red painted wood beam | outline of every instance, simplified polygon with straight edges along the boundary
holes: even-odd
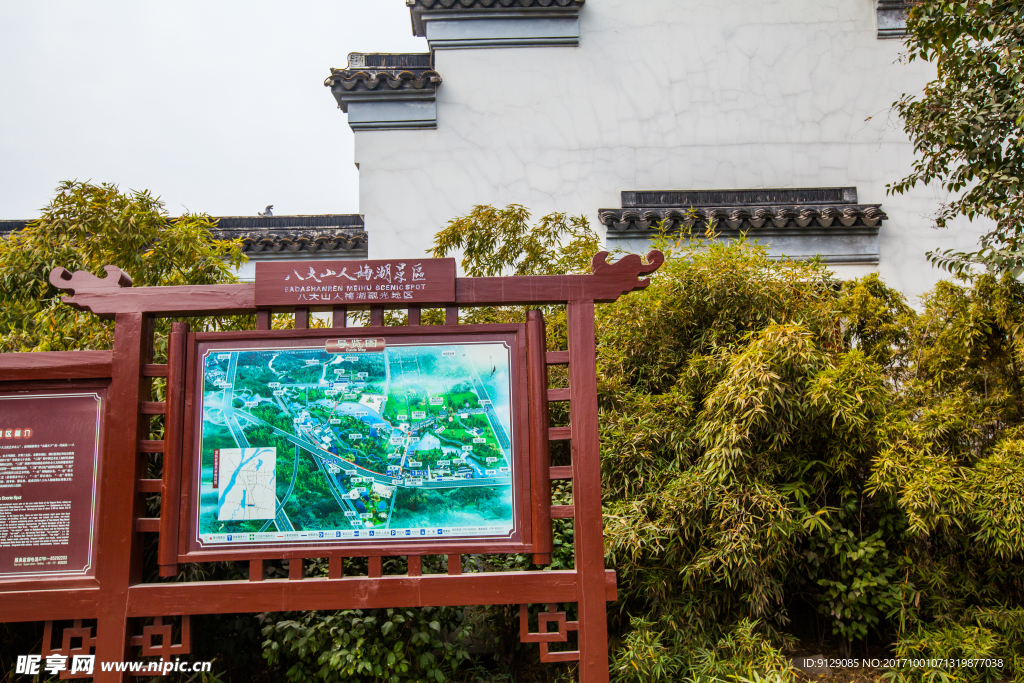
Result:
[[[0,381],[52,380],[106,378],[111,377],[111,365],[113,352],[108,350],[94,351],[37,352],[0,354]]]
[[[579,575],[574,571],[557,570],[538,572],[495,572],[459,574],[429,574],[417,577],[405,575],[379,577],[307,578],[299,581],[283,579],[251,581],[171,583],[135,585],[129,589],[128,616],[236,613],[243,604],[247,612],[386,608],[393,607],[449,606],[578,602]],[[616,600],[616,574],[609,570],[600,576],[603,599]]]
[[[75,589],[28,590],[0,592],[0,600],[4,622],[51,621],[59,620],[90,619],[96,618],[100,596],[99,587],[93,588]]]

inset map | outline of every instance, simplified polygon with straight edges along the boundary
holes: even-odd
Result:
[[[203,356],[203,399],[201,497],[198,540],[205,544],[271,541],[459,537],[509,537],[514,530],[511,389],[511,350],[506,342],[473,342],[446,344],[383,344],[355,348],[339,342],[317,348],[211,350]]]
[[[218,474],[219,494],[218,509],[218,521],[266,520],[274,518],[276,503],[276,448],[229,448],[215,450],[215,457],[219,461]]]

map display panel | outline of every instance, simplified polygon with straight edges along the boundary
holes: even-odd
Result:
[[[506,341],[395,344],[382,339],[327,340],[314,348],[220,348],[204,350],[200,358],[202,397],[197,540],[202,548],[256,544],[431,540],[508,539],[516,532],[511,375],[513,350]]]

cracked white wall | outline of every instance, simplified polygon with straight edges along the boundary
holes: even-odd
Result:
[[[876,39],[874,0],[588,0],[580,15],[580,47],[444,50],[436,52],[436,67],[444,80],[437,93],[438,130],[356,132],[356,160],[360,170],[360,206],[370,236],[370,258],[415,257],[427,251],[436,231],[477,204],[524,204],[537,216],[554,211],[585,215],[603,233],[596,211],[620,206],[620,191],[631,190],[857,186],[861,203],[881,203],[889,217],[880,232],[880,271],[887,282],[914,296],[942,276],[924,260],[927,249],[972,247],[978,226],[936,232],[930,220],[944,194],[932,188],[920,188],[905,196],[887,196],[885,186],[902,178],[911,168],[914,152],[890,106],[905,92],[918,92],[933,73],[929,64],[901,64],[902,43]],[[840,274],[860,274],[864,267],[846,267]]]

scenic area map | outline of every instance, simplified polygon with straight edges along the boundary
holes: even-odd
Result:
[[[211,349],[202,356],[202,420],[198,540],[203,546],[261,543],[458,538],[509,538],[514,530],[510,349],[505,342],[462,342],[446,344],[393,344],[381,339],[341,339],[316,348]]]

